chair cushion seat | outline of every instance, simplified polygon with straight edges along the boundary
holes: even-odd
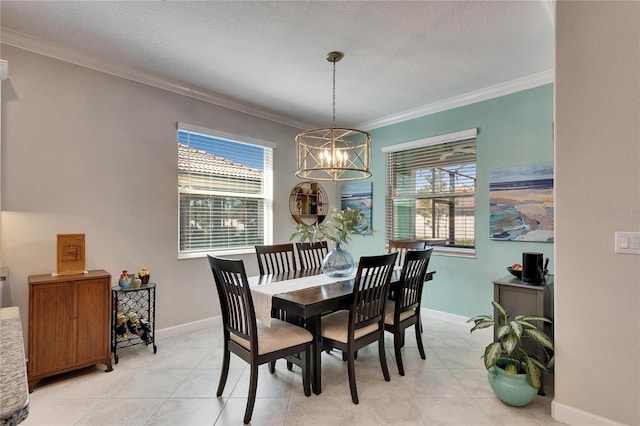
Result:
[[[394,317],[395,301],[387,301],[385,307],[385,324],[392,325],[394,324]],[[415,310],[409,310],[400,313],[400,322],[415,315]]]
[[[271,327],[267,326],[259,321],[257,321],[258,339],[258,354],[262,355],[282,349],[306,343],[312,341],[313,337],[309,331],[301,327],[276,319],[271,319]],[[250,351],[250,342],[232,333],[230,337],[234,341]]]
[[[321,336],[340,342],[347,343],[348,328],[349,320],[349,311],[345,310],[341,310],[322,317],[321,324]],[[358,339],[366,335],[379,330],[378,324],[372,324],[356,330],[353,338]]]

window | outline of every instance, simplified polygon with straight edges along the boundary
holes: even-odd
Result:
[[[253,251],[255,245],[272,243],[272,169],[273,145],[259,141],[240,141],[235,137],[210,130],[179,123],[177,143],[178,161],[179,233],[178,258],[198,257],[211,252],[229,254]]]
[[[476,129],[464,131],[382,148],[385,153],[387,190],[386,197],[386,240],[423,240],[443,251],[475,252],[475,194],[476,172]]]

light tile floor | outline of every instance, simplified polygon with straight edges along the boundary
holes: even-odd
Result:
[[[289,372],[284,361],[278,360],[276,374],[270,375],[266,366],[260,367],[256,402],[252,420],[254,425],[480,425],[561,425],[551,418],[552,383],[548,380],[545,397],[540,396],[529,406],[521,408],[508,407],[495,397],[487,382],[486,372],[480,357],[487,342],[491,340],[491,329],[470,334],[468,326],[431,318],[423,313],[426,360],[420,359],[412,329],[408,330],[403,354],[406,376],[399,376],[394,358],[392,337],[388,332],[385,342],[391,381],[385,383],[380,368],[375,344],[360,351],[355,365],[360,405],[351,403],[346,367],[337,351],[322,355],[323,393],[306,398],[303,393],[300,368]],[[141,345],[119,350],[119,361],[112,372],[104,373],[104,366],[93,367],[42,380],[30,395],[30,415],[22,425],[242,425],[248,389],[248,370],[245,362],[232,355],[229,377],[222,398],[215,397],[220,372],[222,331],[220,325],[182,335],[159,340],[157,355],[149,346]]]

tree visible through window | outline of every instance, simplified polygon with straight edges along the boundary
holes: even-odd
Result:
[[[447,136],[438,137],[435,143],[430,139],[385,148],[387,179],[386,210],[386,224],[387,240],[425,240],[431,245],[470,249],[475,249],[475,213],[476,145],[474,128],[473,132],[452,135],[463,140],[447,140]]]
[[[239,252],[253,249],[254,245],[271,243],[272,215],[272,148],[255,144],[235,141],[215,136],[211,131],[181,124],[178,131],[178,182],[179,204],[179,257],[188,257],[209,252]]]

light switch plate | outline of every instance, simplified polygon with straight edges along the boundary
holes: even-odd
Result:
[[[630,254],[640,254],[640,232],[615,232],[615,253]]]

